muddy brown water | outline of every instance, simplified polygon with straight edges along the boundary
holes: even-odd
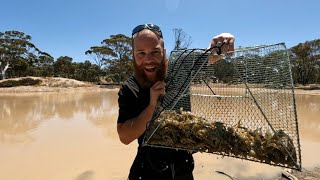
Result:
[[[137,144],[135,141],[127,146],[120,143],[116,131],[116,120],[118,112],[117,99],[117,91],[109,91],[105,92],[59,92],[12,94],[0,95],[0,180],[109,180],[126,179],[131,164],[136,152]],[[273,179],[278,176],[283,168],[276,167],[265,164],[204,153],[197,153],[194,155],[195,161],[195,168],[194,173],[195,179],[230,179],[226,176],[214,171],[222,171],[239,179]],[[302,155],[302,167],[308,170],[320,165],[320,158],[317,154],[320,148],[320,95],[296,95]]]

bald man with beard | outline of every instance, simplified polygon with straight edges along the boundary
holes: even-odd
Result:
[[[119,112],[117,123],[117,130],[121,142],[127,145],[137,139],[139,144],[137,154],[131,167],[128,179],[131,180],[139,179],[156,180],[193,180],[194,161],[191,153],[184,150],[176,150],[165,148],[142,146],[143,137],[148,123],[152,118],[153,114],[156,109],[159,97],[165,96],[165,84],[164,80],[168,69],[168,61],[166,57],[166,50],[164,46],[164,42],[161,30],[157,25],[151,24],[142,24],[133,29],[132,34],[133,41],[134,75],[131,77],[122,85],[118,94]]]

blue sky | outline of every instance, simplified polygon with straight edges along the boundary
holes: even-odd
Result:
[[[49,1],[41,0],[6,0],[1,2],[0,19],[0,31],[15,30],[21,31],[32,36],[32,41],[40,50],[50,53],[55,59],[61,56],[71,56],[77,63],[91,58],[83,53],[92,46],[99,45],[101,41],[111,35],[120,33],[130,36],[133,28],[138,24],[153,23],[160,26],[164,35],[166,47],[169,53],[173,48],[174,40],[173,28],[182,28],[192,39],[192,48],[206,48],[212,37],[222,32],[230,32],[236,36],[236,46],[246,46],[285,42],[289,48],[301,42],[320,38],[320,0],[222,0],[218,1],[214,0],[93,0],[53,0]]]

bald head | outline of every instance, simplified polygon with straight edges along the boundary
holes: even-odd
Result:
[[[163,39],[158,33],[148,29],[145,29],[133,35],[133,48],[136,48],[134,47],[135,45],[135,41],[137,40],[148,41],[152,39],[158,39],[156,40],[160,41],[160,45],[161,45],[163,49],[164,47],[164,43]]]

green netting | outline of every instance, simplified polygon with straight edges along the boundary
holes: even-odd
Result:
[[[290,65],[286,47],[284,43],[241,48],[236,49],[232,55],[212,64],[208,63],[209,50],[203,49],[190,49],[173,51],[170,56],[168,75],[166,82],[166,95],[161,99],[161,103],[147,129],[143,145],[189,150],[199,152],[205,152],[240,158],[294,169],[301,170],[301,155],[295,101]]]

